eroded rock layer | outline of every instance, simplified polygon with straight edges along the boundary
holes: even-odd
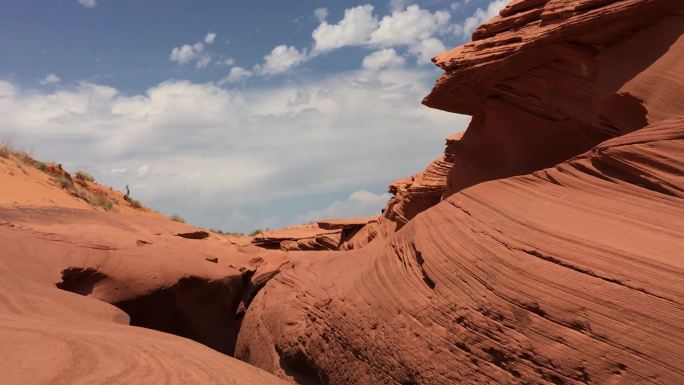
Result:
[[[434,59],[445,71],[424,104],[474,117],[446,166],[442,157],[415,178],[394,183],[396,196],[372,231],[381,235],[360,250],[311,254],[284,265],[251,302],[237,340],[236,357],[301,384],[553,384],[682,383],[684,355],[684,184],[684,2],[663,0],[514,0],[498,17],[476,30],[473,41]]]
[[[473,41],[436,57],[434,62],[446,71],[424,101],[427,106],[472,115],[473,119],[462,140],[449,176],[447,195],[482,181],[523,174],[554,165],[582,152],[609,138],[627,133],[651,123],[679,116],[684,109],[681,91],[684,86],[684,38],[684,4],[679,1],[659,0],[590,1],[570,0],[535,1],[515,1],[502,11],[502,15],[483,25],[475,32]]]
[[[359,251],[327,254],[280,273],[258,295],[248,310],[239,336],[236,356],[250,363],[302,383],[413,384],[547,383],[551,384],[612,383],[680,383],[684,378],[681,362],[684,358],[684,262],[680,256],[684,246],[684,177],[684,120],[667,121],[604,143],[572,161],[528,175],[483,183],[455,194],[415,218],[383,244],[374,243]]]
[[[347,250],[364,246],[374,235],[368,235],[368,229],[357,236],[358,231],[367,226],[369,229],[376,225],[378,217],[368,217],[366,218],[353,218],[324,220],[312,224],[292,226],[275,230],[268,230],[258,233],[251,239],[251,243],[260,247],[285,251],[343,250]]]
[[[176,237],[176,233],[200,231],[187,225],[173,222],[158,215],[128,215],[62,207],[0,207],[0,353],[0,384],[126,384],[142,382],[164,384],[277,384],[285,383],[273,376],[220,353],[232,354],[240,322],[239,307],[245,296],[242,271],[253,266],[254,254],[247,249],[239,249],[226,238],[215,236],[199,240]]]

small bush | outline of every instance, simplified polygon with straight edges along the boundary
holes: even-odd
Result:
[[[41,171],[45,171],[46,167],[46,164],[42,162],[36,162],[34,165],[35,168]]]
[[[102,194],[96,194],[98,193],[94,194],[93,194],[87,199],[90,204],[94,206],[103,208],[104,210],[109,211],[113,209],[113,204],[106,195]]]
[[[133,208],[139,209],[143,208],[142,204],[137,200],[129,197],[129,198],[126,199]]]
[[[181,223],[185,223],[185,219],[180,216],[176,214],[174,214],[169,217],[170,219],[170,220]]]
[[[74,186],[73,187],[72,194],[77,197],[82,199],[90,203],[90,195],[88,191],[78,187]]]
[[[61,177],[56,179],[57,182],[60,187],[66,189],[70,190],[71,189],[74,187],[73,182],[71,179],[63,177]]]
[[[20,162],[27,164],[33,164],[35,162],[30,154],[25,151],[19,150],[15,150],[13,154]]]
[[[9,158],[15,151],[15,150],[9,141],[3,141],[1,142],[0,143],[0,157],[7,158]]]
[[[93,176],[86,172],[81,170],[78,170],[75,175],[76,177],[77,178],[83,181],[91,182],[91,183],[95,182],[95,178]]]
[[[256,229],[250,233],[249,236],[255,236],[264,232],[260,229]]]

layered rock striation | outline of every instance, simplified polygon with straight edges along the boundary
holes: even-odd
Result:
[[[247,311],[237,340],[236,357],[301,384],[566,384],[679,383],[684,381],[684,302],[684,259],[684,76],[684,3],[665,0],[624,1],[533,0],[515,1],[474,33],[472,42],[434,58],[445,72],[423,103],[432,107],[474,116],[454,151],[430,165],[424,174],[393,184],[395,195],[377,226],[381,235],[358,251],[315,253],[281,270],[258,294]]]

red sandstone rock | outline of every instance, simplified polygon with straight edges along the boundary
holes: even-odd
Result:
[[[684,119],[660,123],[605,143],[567,163],[529,175],[488,182],[465,189],[413,219],[385,243],[376,242],[358,251],[322,255],[316,259],[302,260],[270,281],[252,302],[238,337],[237,357],[282,376],[305,382],[376,384],[531,383],[680,383],[684,375],[679,364],[684,358],[683,263],[679,250],[684,250],[684,178]]]
[[[253,256],[248,249],[238,249],[222,238],[212,237],[199,244],[174,236],[178,233],[194,229],[158,216],[105,213],[88,209],[4,206],[0,207],[0,343],[0,384],[104,383],[151,383],[282,384],[279,379],[217,352],[232,353],[239,323],[236,312],[243,295],[243,277],[237,266],[249,266]],[[128,322],[148,329],[130,327]],[[216,263],[206,263],[211,257]],[[172,334],[194,339],[196,342]]]
[[[120,382],[277,384],[283,381],[185,338],[129,326],[128,322],[187,337],[230,354],[238,331],[236,357],[300,384],[548,384],[684,383],[684,259],[684,155],[683,4],[675,0],[514,0],[496,18],[474,31],[473,41],[434,59],[446,71],[424,103],[430,106],[473,115],[473,120],[463,137],[450,137],[444,154],[418,175],[392,184],[395,195],[379,220],[334,220],[269,232],[253,238],[255,244],[280,249],[271,251],[244,244],[245,239],[208,235],[203,242],[187,241],[174,235],[202,231],[152,213],[122,208],[129,215],[106,213],[59,189],[35,169],[15,176],[13,162],[2,161],[1,182],[11,181],[17,189],[0,191],[0,337],[0,383],[103,383]]]
[[[247,311],[237,340],[236,357],[299,383],[362,384],[549,384],[684,383],[684,290],[684,107],[684,3],[664,0],[574,0],[527,1],[514,1],[496,19],[475,31],[474,41],[434,59],[446,71],[424,103],[430,106],[473,115],[473,120],[454,152],[446,177],[438,162],[417,177],[395,183],[396,195],[373,230],[378,236],[365,247],[348,252],[312,253],[309,258],[291,258],[256,296]],[[431,204],[420,200],[424,191],[432,193]]]
[[[377,216],[367,218],[355,218],[337,219],[320,221],[315,224],[293,226],[276,230],[267,230],[256,235],[251,239],[254,245],[270,249],[279,249],[284,251],[339,250],[344,250],[362,246],[368,242],[362,242],[361,237],[355,237],[358,231],[366,225],[377,222]]]

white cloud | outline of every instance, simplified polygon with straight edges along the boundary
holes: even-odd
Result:
[[[78,3],[84,7],[88,8],[92,8],[96,7],[97,3],[96,0],[78,0]]]
[[[59,83],[61,80],[61,78],[55,74],[54,73],[50,73],[44,78],[39,81],[40,84],[45,85]]]
[[[337,24],[328,24],[325,20],[312,32],[312,36],[315,41],[313,51],[315,53],[323,52],[350,45],[362,45],[367,43],[370,35],[376,28],[378,24],[377,18],[372,15],[373,6],[369,5],[362,5],[350,9],[346,9],[343,19]]]
[[[125,168],[113,168],[109,171],[113,174],[123,174],[127,173],[127,169]]]
[[[140,166],[137,171],[137,175],[140,177],[146,176],[149,172],[150,171],[150,167],[149,164],[145,164],[141,166]]]
[[[327,207],[319,210],[312,210],[305,214],[298,216],[295,221],[299,223],[307,223],[320,220],[336,218],[361,217],[376,215],[380,215],[382,209],[390,198],[390,194],[377,194],[364,190],[354,191],[345,201],[335,201]]]
[[[370,4],[347,9],[342,20],[336,24],[330,24],[324,21],[313,31],[314,46],[312,50],[312,57],[324,52],[346,46],[358,46],[387,48],[391,47],[406,46],[411,54],[416,56],[418,64],[428,63],[431,57],[445,49],[444,45],[436,36],[446,35],[453,30],[450,21],[451,16],[449,12],[444,10],[431,12],[416,5],[407,5],[407,1],[393,1],[389,4],[393,10],[391,14],[383,17],[379,20],[373,13],[373,8]]]
[[[403,11],[395,11],[390,15],[383,17],[379,24],[378,28],[374,31],[370,37],[370,43],[384,47],[400,45],[410,45],[429,38],[439,32],[444,32],[449,24],[450,14],[445,11],[437,11],[433,13],[423,9],[416,5],[411,5]]]
[[[482,8],[477,8],[475,12],[461,23],[454,25],[453,29],[455,34],[459,35],[465,38],[470,37],[474,30],[484,22],[498,15],[499,11],[507,5],[509,1],[507,0],[492,0],[484,11]]]
[[[306,52],[301,52],[293,46],[279,45],[272,50],[269,54],[264,57],[264,63],[260,65],[255,66],[255,72],[265,75],[279,74],[287,71],[306,60],[307,58]]]
[[[229,83],[233,83],[242,81],[252,76],[252,72],[241,67],[232,67],[229,72],[227,77],[221,81],[221,84]]]
[[[202,55],[197,59],[196,64],[196,68],[203,68],[209,65],[211,61],[211,57],[208,55]]]
[[[216,36],[216,34],[211,32],[210,32],[204,37],[203,42],[209,45],[210,45],[214,43]]]
[[[3,134],[20,147],[34,149],[37,158],[61,162],[67,170],[86,168],[98,170],[127,169],[127,173],[106,172],[98,179],[121,190],[129,183],[133,196],[145,204],[169,214],[178,213],[193,223],[226,230],[249,231],[263,224],[273,227],[293,224],[302,207],[317,201],[321,208],[327,206],[321,197],[340,191],[381,191],[393,180],[418,172],[443,150],[443,138],[464,128],[469,118],[425,108],[419,101],[429,91],[435,76],[434,71],[396,67],[377,72],[356,71],[331,75],[316,80],[292,81],[282,85],[241,90],[184,81],[165,81],[138,95],[127,95],[114,88],[85,82],[51,91],[24,89],[8,81],[0,81],[0,118]],[[237,208],[249,219],[235,217],[232,225],[227,218]]]
[[[314,10],[314,16],[320,23],[324,22],[327,18],[329,14],[327,8],[322,7]]]
[[[196,68],[203,68],[209,65],[212,59],[211,54],[207,53],[205,49],[206,48],[205,44],[210,46],[215,41],[216,35],[215,33],[209,32],[202,40],[193,44],[185,44],[179,47],[174,47],[170,55],[170,60],[176,62],[180,65],[187,64],[194,61]]]
[[[390,7],[392,11],[400,11],[404,10],[407,6],[408,1],[406,0],[390,0]]]
[[[445,51],[447,49],[442,42],[438,39],[433,37],[423,40],[416,44],[412,45],[409,49],[410,52],[415,55],[418,59],[418,63],[429,63],[433,57],[440,53]]]
[[[225,59],[219,60],[214,63],[217,65],[233,66],[235,64],[235,60],[232,58],[227,58]]]
[[[365,57],[362,62],[362,67],[366,69],[372,70],[376,70],[389,67],[399,66],[403,65],[405,61],[403,57],[397,54],[394,49],[389,48],[373,52]]]
[[[200,42],[191,45],[187,44],[180,47],[173,47],[170,57],[171,61],[175,61],[179,64],[185,64],[196,59],[203,53],[204,49],[204,44]]]

